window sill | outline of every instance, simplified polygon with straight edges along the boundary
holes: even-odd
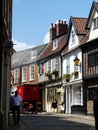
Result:
[[[30,81],[34,81],[34,79],[30,79],[29,81],[32,82]]]

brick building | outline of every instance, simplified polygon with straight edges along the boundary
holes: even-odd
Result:
[[[38,83],[38,69],[37,60],[39,56],[47,45],[48,44],[44,44],[42,45],[38,45],[40,46],[30,48],[22,51],[16,52],[14,53],[12,57],[11,68],[11,87],[14,87],[26,85],[37,85]]]

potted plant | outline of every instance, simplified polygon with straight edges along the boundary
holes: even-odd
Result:
[[[52,74],[56,76],[58,75],[58,69],[57,71],[56,69],[52,71]]]
[[[47,71],[49,72],[45,73],[45,74],[51,81],[52,77],[51,71]]]
[[[72,73],[72,75],[77,76],[78,75],[78,71],[76,71]]]
[[[66,73],[68,74],[63,74],[62,79],[64,80],[65,79],[68,83],[70,80],[70,74]]]

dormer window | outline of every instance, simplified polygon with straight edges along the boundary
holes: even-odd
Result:
[[[58,45],[58,40],[56,39],[54,40],[53,41],[53,50],[57,49]]]
[[[97,17],[95,18],[94,19],[94,25],[93,29],[94,29],[98,28],[98,17]]]
[[[75,43],[75,33],[76,32],[72,31],[72,44]]]
[[[31,55],[32,60],[33,59],[37,57],[37,50],[35,49],[36,50],[32,50]]]

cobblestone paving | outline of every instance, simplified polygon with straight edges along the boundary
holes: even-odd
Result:
[[[84,119],[80,119],[71,117],[63,117],[55,115],[43,115],[37,114],[39,115],[35,115],[23,116],[21,118],[23,122],[26,126],[28,129],[26,130],[94,130],[94,122],[89,120]]]

